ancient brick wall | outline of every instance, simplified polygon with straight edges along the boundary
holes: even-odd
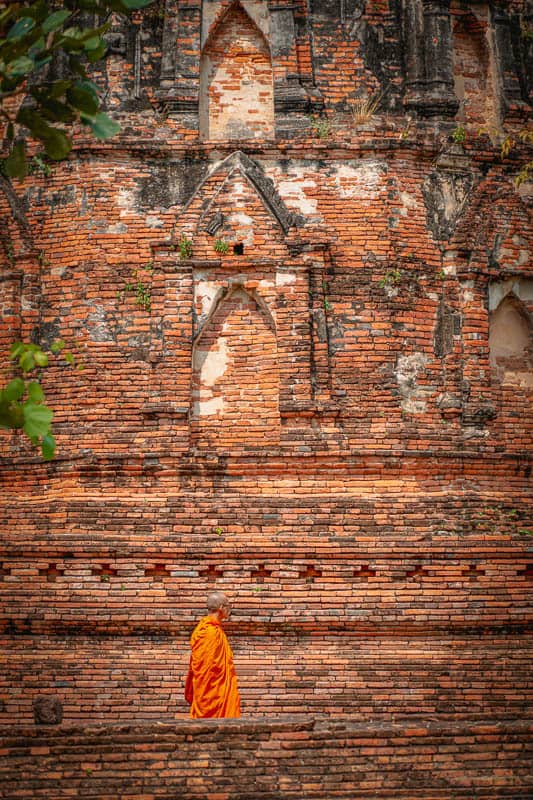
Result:
[[[15,186],[24,203],[34,242],[25,241],[14,219],[6,223],[0,328],[5,375],[9,343],[18,337],[49,343],[60,336],[79,351],[83,373],[55,363],[42,376],[47,399],[53,408],[58,457],[44,465],[19,435],[0,434],[3,529],[0,576],[3,673],[0,681],[1,721],[31,723],[38,696],[56,697],[62,706],[63,723],[186,718],[182,689],[190,633],[211,587],[229,591],[235,606],[230,630],[245,714],[441,714],[461,726],[471,713],[497,718],[506,712],[521,715],[529,694],[530,509],[532,246],[528,185],[513,182],[528,153],[519,147],[503,161],[498,143],[479,128],[496,126],[502,135],[522,129],[528,116],[527,38],[519,36],[523,7],[475,4],[476,40],[469,38],[462,5],[404,3],[380,2],[237,4],[191,1],[160,4],[131,23],[115,20],[108,66],[95,75],[123,129],[118,139],[99,145],[80,132],[70,159]],[[382,91],[378,113],[356,118],[353,105]]]
[[[1,784],[16,798],[65,798],[75,796],[91,796],[109,800],[119,797],[137,798],[178,797],[188,800],[231,797],[235,800],[280,800],[284,798],[361,798],[376,797],[425,798],[492,798],[525,797],[530,786],[527,753],[531,754],[529,726],[506,721],[491,725],[472,719],[466,726],[419,721],[403,724],[391,719],[363,727],[354,722],[317,722],[288,717],[275,721],[263,722],[251,720],[218,721],[206,720],[170,725],[75,728],[64,734],[22,728],[16,740],[10,730],[3,731],[3,752],[11,755],[9,762],[0,763]]]

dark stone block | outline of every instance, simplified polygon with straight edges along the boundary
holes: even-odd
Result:
[[[33,701],[34,720],[36,724],[49,725],[55,725],[61,723],[63,716],[63,706],[57,697],[49,696],[39,696]]]

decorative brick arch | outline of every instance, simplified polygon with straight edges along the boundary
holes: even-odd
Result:
[[[279,365],[275,323],[264,301],[253,291],[240,284],[223,291],[215,298],[211,312],[195,340],[192,357],[191,440],[195,446],[229,449],[250,448],[264,445],[279,446],[280,424],[279,401]]]
[[[272,62],[270,47],[263,33],[239,1],[235,0],[222,14],[210,33],[202,50],[200,62],[200,83],[199,114],[200,134],[203,139],[226,139],[272,138],[274,134],[274,96]]]
[[[455,92],[460,105],[457,114],[458,121],[468,125],[496,125],[500,118],[491,71],[491,61],[494,57],[492,53],[491,38],[492,32],[488,16],[488,4],[481,4],[478,15],[472,11],[463,12],[459,4],[452,3],[452,27],[454,82]],[[481,17],[484,11],[486,18]]]
[[[533,387],[533,328],[531,314],[525,304],[515,293],[514,288],[509,286],[507,292],[503,297],[496,308],[491,312],[489,319],[489,358],[491,367],[497,369],[504,381],[516,379]]]

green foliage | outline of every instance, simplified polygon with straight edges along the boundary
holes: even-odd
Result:
[[[192,240],[188,238],[183,234],[182,234],[178,243],[178,247],[181,259],[185,260],[192,258],[193,246]]]
[[[325,139],[329,137],[331,133],[331,122],[325,117],[310,117],[310,123],[314,133],[319,139]]]
[[[217,253],[222,254],[227,254],[229,250],[229,244],[225,240],[221,239],[217,239],[214,244],[214,249]]]
[[[533,129],[529,128],[523,128],[515,134],[508,134],[503,141],[500,147],[500,154],[502,159],[506,158],[510,155],[511,151],[521,144],[527,146],[533,144]],[[514,182],[517,188],[523,183],[533,179],[533,162],[531,160],[523,165],[515,177]]]
[[[33,174],[40,173],[46,177],[49,177],[52,173],[52,169],[49,163],[46,162],[41,155],[37,154],[32,157],[28,163],[28,173]]]
[[[5,156],[0,162],[1,171],[9,178],[24,178],[28,172],[27,135],[41,143],[48,158],[58,161],[67,157],[72,147],[72,139],[62,128],[79,121],[88,126],[96,138],[105,139],[112,137],[120,130],[120,126],[99,109],[98,88],[88,79],[86,65],[97,61],[104,57],[107,48],[103,36],[109,27],[109,23],[93,27],[85,25],[81,16],[84,11],[104,16],[112,11],[126,13],[149,6],[152,0],[66,0],[60,9],[53,0],[9,3],[0,13],[0,113],[5,121]],[[69,77],[50,81],[47,77],[47,66],[59,54],[67,57]]]
[[[135,297],[135,303],[147,311],[151,311],[151,290],[143,281],[139,270],[135,270],[132,276],[133,280],[126,283],[123,289],[118,294],[119,301],[123,301],[126,293],[133,293]],[[153,260],[142,266],[142,270],[152,274],[154,269]]]
[[[460,144],[464,143],[466,140],[466,131],[464,127],[460,125],[458,125],[451,135],[453,142]]]
[[[31,343],[15,342],[10,349],[10,359],[16,362],[23,377],[16,377],[0,389],[0,427],[10,430],[21,430],[35,446],[40,446],[44,460],[50,460],[54,457],[56,445],[51,428],[53,411],[45,405],[45,397],[37,371],[49,365],[49,355],[42,350],[40,346]],[[64,351],[65,344],[61,339],[52,344],[51,351],[55,354],[61,354],[67,363],[82,368],[82,364],[77,364],[72,353]],[[31,372],[37,372],[30,380],[29,376]]]
[[[379,288],[384,288],[387,286],[396,285],[400,283],[402,278],[402,274],[401,270],[397,269],[387,271],[384,276],[378,283]]]

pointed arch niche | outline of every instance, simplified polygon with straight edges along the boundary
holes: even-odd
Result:
[[[274,134],[274,92],[272,62],[270,48],[263,33],[238,0],[235,1],[224,12],[207,39],[202,50],[200,65],[199,123],[201,139],[215,140],[260,138],[272,138]]]
[[[489,327],[489,341],[490,363],[493,368],[497,369],[504,382],[518,382],[533,388],[533,328],[530,314],[526,306],[513,290],[508,291],[498,303],[502,293],[502,288],[497,285],[490,288],[492,306],[499,304],[490,312]],[[519,281],[519,293],[533,299],[533,281]],[[503,291],[508,287],[503,286]]]
[[[279,389],[280,378],[275,323],[266,305],[255,293],[239,285],[220,293],[213,303],[213,309],[195,340],[192,359],[191,428],[192,441],[196,446],[238,448],[279,445],[280,433]]]
[[[490,20],[489,7],[487,3],[478,4],[474,10],[465,11],[462,3],[455,0],[451,5],[453,54],[454,90],[460,105],[456,117],[459,122],[467,125],[490,126],[498,126],[500,122],[500,112],[495,83],[496,79],[492,37],[492,28]]]

